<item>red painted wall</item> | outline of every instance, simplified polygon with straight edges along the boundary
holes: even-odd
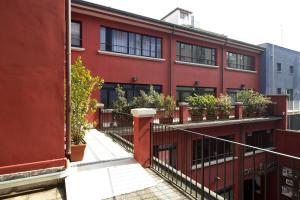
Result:
[[[170,88],[171,86],[172,95],[176,96],[176,86],[189,86],[194,87],[195,81],[200,81],[200,87],[212,87],[216,88],[217,94],[221,93],[223,87],[223,93],[228,88],[240,88],[243,83],[247,89],[248,87],[259,91],[259,72],[260,54],[238,49],[234,49],[226,46],[224,48],[224,63],[222,59],[222,45],[215,44],[198,40],[192,39],[186,37],[174,35],[172,42],[172,57],[171,61],[172,67],[172,84],[170,87],[170,34],[123,23],[72,12],[72,20],[82,21],[82,46],[86,50],[82,52],[72,51],[72,61],[78,56],[82,56],[84,62],[94,75],[101,75],[106,82],[127,83],[132,83],[132,77],[137,75],[138,79],[137,84],[155,84],[162,85],[163,93],[170,94]],[[150,35],[162,38],[162,56],[165,61],[151,61],[142,59],[128,58],[118,56],[104,55],[97,52],[100,48],[100,28],[102,25],[127,31]],[[175,63],[176,57],[176,41],[178,41],[210,47],[217,49],[216,57],[218,68],[208,68]],[[227,50],[232,52],[255,56],[255,65],[257,72],[253,73],[230,71],[225,69],[227,65],[226,52]],[[222,70],[224,73],[224,85],[222,85]]]
[[[0,90],[1,94],[0,103],[0,116],[1,122],[0,134],[1,138],[0,147],[0,174],[12,173],[15,172],[65,165],[64,150],[64,62],[65,58],[64,49],[65,21],[65,2],[60,0],[50,0],[38,1],[34,0],[20,1],[10,1],[8,0],[1,3],[1,15],[0,22],[1,26],[0,37],[1,44],[0,63]]]

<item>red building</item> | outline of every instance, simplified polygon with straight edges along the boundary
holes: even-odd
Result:
[[[115,94],[114,89],[117,84],[123,84],[128,100],[138,94],[138,90],[147,90],[150,85],[154,85],[155,89],[176,97],[177,102],[184,101],[185,97],[195,93],[211,93],[217,95],[221,93],[233,94],[241,88],[259,90],[260,56],[263,49],[258,46],[231,39],[223,35],[202,30],[184,25],[178,25],[166,21],[172,21],[171,18],[179,13],[182,18],[190,14],[190,12],[177,8],[161,20],[154,19],[91,3],[74,0],[72,4],[72,60],[80,56],[93,74],[103,76],[105,84],[101,91],[101,95],[97,94],[97,98],[107,107],[111,107]]]

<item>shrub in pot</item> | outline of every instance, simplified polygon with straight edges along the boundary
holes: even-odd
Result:
[[[231,98],[230,96],[221,94],[219,98],[217,100],[218,103],[219,119],[229,119],[231,108]]]
[[[71,144],[72,142],[71,149],[71,161],[78,161],[82,160],[86,143],[85,145],[84,137],[86,132],[89,127],[86,117],[89,112],[95,112],[97,103],[96,99],[91,98],[91,94],[96,88],[100,89],[105,81],[98,76],[94,77],[91,75],[90,71],[86,69],[80,57],[78,57],[75,62],[71,67]]]
[[[217,118],[217,98],[212,95],[205,95],[203,96],[204,100],[204,104],[206,109],[206,119],[209,120],[216,120]]]
[[[191,120],[194,121],[202,121],[205,113],[205,100],[203,96],[200,96],[195,94],[194,96],[188,96],[186,99],[186,100],[191,108],[192,106],[191,112]]]
[[[163,103],[163,107],[164,111],[160,117],[160,123],[164,124],[168,124],[173,123],[173,118],[174,112],[176,108],[176,104],[172,96],[166,96],[164,99]]]

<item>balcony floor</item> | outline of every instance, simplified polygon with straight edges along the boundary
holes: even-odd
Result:
[[[67,199],[77,200],[86,199],[92,200],[107,199],[189,199],[150,169],[144,169],[140,164],[136,162],[131,154],[127,152],[110,138],[103,133],[99,132],[96,130],[91,130],[86,136],[87,148],[82,162],[72,163],[70,169],[70,175],[65,180]]]

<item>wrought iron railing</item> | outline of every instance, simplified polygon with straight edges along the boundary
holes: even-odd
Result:
[[[133,152],[133,119],[132,115],[125,113],[117,112],[111,109],[100,109],[99,116],[99,129],[110,136],[128,150],[128,151]]]
[[[261,199],[265,200],[282,199],[296,199],[299,197],[300,181],[300,158],[273,151],[275,147],[265,149],[245,144],[235,141],[239,136],[232,135],[229,139],[224,137],[221,138],[197,132],[175,128],[167,125],[151,123],[151,166],[153,170],[170,181],[182,190],[197,199],[227,199],[254,200]]]

